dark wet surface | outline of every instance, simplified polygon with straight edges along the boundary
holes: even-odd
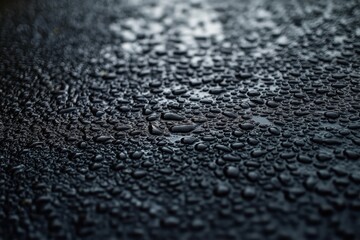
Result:
[[[358,1],[284,1],[235,1],[229,0],[161,1],[33,1],[1,2],[0,10],[0,239],[321,239],[360,239],[360,5]]]

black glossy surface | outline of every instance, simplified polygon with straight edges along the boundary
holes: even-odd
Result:
[[[0,239],[300,239],[360,239],[360,113],[360,1],[290,1],[286,0],[268,1],[203,0],[187,1],[95,1],[32,1],[2,2],[0,15]]]

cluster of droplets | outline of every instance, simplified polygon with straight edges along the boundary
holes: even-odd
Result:
[[[1,122],[0,182],[4,188],[0,198],[0,223],[8,222],[10,234],[25,238],[81,238],[196,239],[269,239],[354,239],[359,236],[360,184],[360,100],[359,29],[350,29],[360,21],[350,14],[354,3],[343,4],[335,0],[323,6],[281,1],[270,3],[263,1],[165,1],[133,1],[137,12],[110,23],[105,33],[111,40],[102,45],[98,55],[79,53],[84,59],[78,58],[73,64],[59,63],[41,67],[24,65],[4,72],[4,89],[0,91]],[[288,8],[298,9],[289,13]]]

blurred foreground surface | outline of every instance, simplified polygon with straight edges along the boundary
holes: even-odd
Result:
[[[360,233],[360,13],[360,1],[286,1],[245,0],[145,1],[75,1],[33,1],[1,2],[0,15],[0,239],[210,239],[359,239]]]

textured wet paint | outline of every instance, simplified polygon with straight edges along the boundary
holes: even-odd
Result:
[[[0,20],[0,239],[323,239],[360,239],[360,6],[358,1],[223,0],[95,1],[21,1],[1,3]]]

